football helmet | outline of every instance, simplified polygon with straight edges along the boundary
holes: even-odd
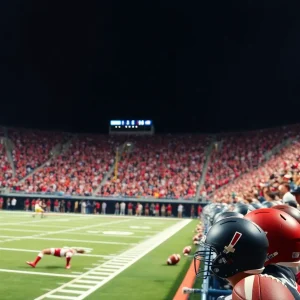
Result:
[[[217,214],[214,218],[214,223],[215,223],[225,218],[232,217],[237,217],[242,218],[245,216],[237,212],[227,211],[225,212],[224,212]]]
[[[265,208],[270,208],[276,205],[274,202],[269,201],[265,201],[262,203],[262,207]]]
[[[297,202],[294,200],[288,200],[283,203],[286,205],[288,205],[292,207],[297,208]]]
[[[298,221],[299,224],[300,222],[300,211],[297,209],[293,207],[286,205],[277,205],[272,207],[273,209],[277,209],[283,211],[291,216]]]
[[[241,213],[239,214],[245,215],[249,212],[253,211],[254,209],[254,207],[246,204],[237,204],[233,211],[236,212]]]
[[[261,203],[257,202],[252,202],[249,206],[254,208],[255,209],[259,209],[263,207],[263,205]]]
[[[213,274],[221,278],[227,278],[241,272],[245,272],[251,274],[258,274],[263,271],[268,249],[268,240],[264,231],[257,225],[250,221],[243,218],[231,217],[220,220],[214,224],[209,230],[205,238],[201,241],[202,249],[198,251],[194,254],[195,270],[197,277],[206,278],[212,274]],[[203,265],[204,262],[204,269],[196,270],[196,260],[200,260]]]
[[[245,218],[255,223],[263,229],[266,233],[269,243],[268,256],[264,266],[271,264],[277,264],[288,267],[296,267],[300,265],[300,224],[293,217],[281,210],[270,208],[263,209],[257,210],[246,215]]]

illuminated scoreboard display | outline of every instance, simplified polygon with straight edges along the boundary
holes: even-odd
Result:
[[[153,133],[154,128],[152,120],[111,120],[110,123],[109,132],[112,133],[146,133],[150,134]]]

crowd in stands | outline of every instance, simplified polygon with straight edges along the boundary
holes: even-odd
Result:
[[[51,152],[55,146],[63,142],[63,134],[58,132],[54,132],[25,130],[8,129],[8,136],[12,141],[14,146],[12,152],[13,160],[15,168],[16,178],[20,180],[30,173],[35,169],[40,166],[45,162],[51,157]]]
[[[245,200],[249,202],[255,201],[256,199],[261,201],[265,200],[267,201],[278,200],[283,197],[283,192],[287,192],[291,191],[295,196],[300,193],[300,167],[300,142],[298,137],[292,141],[290,145],[285,147],[270,159],[255,170],[251,171],[235,180],[214,193],[214,199],[223,200],[234,199],[238,201],[242,201]],[[284,191],[285,186],[287,186],[288,190]]]
[[[34,193],[56,193],[62,195],[91,195],[95,193],[100,196],[119,197],[136,197],[172,199],[194,199],[198,189],[209,145],[214,144],[211,154],[203,187],[200,191],[200,196],[211,198],[216,197],[227,197],[234,193],[240,196],[248,193],[249,187],[268,184],[268,179],[271,175],[278,176],[285,175],[295,177],[298,164],[298,146],[297,137],[300,125],[236,134],[225,134],[219,135],[214,143],[210,135],[171,135],[137,136],[78,135],[72,137],[64,133],[9,129],[8,136],[13,145],[11,152],[13,165],[9,162],[3,142],[0,145],[0,188],[7,187],[17,192]],[[284,147],[277,155],[268,160],[268,152],[289,139],[295,142],[291,145]],[[116,157],[117,157],[117,168],[113,170]],[[117,156],[115,151],[119,149]],[[1,136],[5,133],[0,131]]]
[[[190,199],[195,197],[201,174],[205,157],[205,150],[209,144],[209,138],[205,136],[186,136],[165,136],[157,135],[159,136],[134,138],[134,150],[123,153],[122,158],[118,165],[118,175],[116,179],[112,175],[99,192],[100,195],[105,196],[145,197],[166,198],[179,199],[177,198]]]
[[[0,145],[0,187],[4,187],[8,186],[9,182],[11,182],[11,181],[13,177],[13,170],[11,164],[9,163],[8,158],[6,153],[6,149],[4,144],[4,140],[2,138]],[[2,136],[5,134],[4,133],[0,131],[0,135]]]
[[[53,159],[46,163],[46,166],[36,172],[17,187],[18,190],[28,192],[44,192],[49,193],[60,192],[61,194],[76,195],[91,195],[94,189],[98,187],[114,162],[115,150],[119,145],[120,141],[107,136],[80,136],[71,141],[68,149]]]
[[[267,159],[266,154],[278,145],[290,138],[295,138],[299,131],[300,127],[296,125],[294,126],[286,127],[236,134],[231,134],[220,138],[221,142],[216,143],[216,146],[212,153],[206,176],[205,185],[205,189],[208,194],[226,185],[233,180],[250,171],[257,168],[260,165]]]

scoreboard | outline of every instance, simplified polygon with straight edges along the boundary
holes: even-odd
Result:
[[[152,120],[111,120],[110,123],[109,128],[109,132],[112,133],[135,134],[153,134],[154,132],[154,128]]]

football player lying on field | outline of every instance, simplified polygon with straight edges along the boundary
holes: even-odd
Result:
[[[72,256],[78,253],[81,254],[85,253],[85,250],[81,249],[67,248],[49,248],[41,251],[36,258],[35,261],[31,262],[27,261],[26,263],[32,267],[35,268],[38,263],[43,257],[45,255],[52,255],[56,257],[65,257],[66,259],[66,269],[70,269],[71,267],[70,263]]]

